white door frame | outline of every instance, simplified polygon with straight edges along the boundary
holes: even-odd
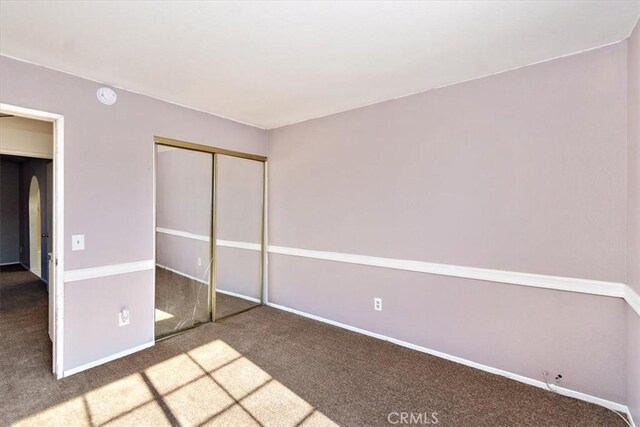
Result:
[[[8,104],[0,103],[0,113],[9,114],[16,116],[44,121],[52,122],[54,130],[53,135],[53,181],[53,196],[53,248],[52,248],[54,264],[53,278],[54,288],[54,331],[52,351],[53,372],[58,379],[62,378],[64,373],[63,366],[64,297],[64,119],[63,115]]]

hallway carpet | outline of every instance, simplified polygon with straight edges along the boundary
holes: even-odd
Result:
[[[30,272],[1,272],[0,278],[0,425],[48,426],[156,425],[303,426],[378,426],[401,425],[402,412],[413,414],[414,425],[477,426],[625,426],[624,422],[613,413],[601,407],[561,396],[494,375],[268,307],[260,307],[216,323],[204,325],[158,343],[154,347],[58,381],[51,374],[51,346],[47,334],[47,293],[43,285]]]

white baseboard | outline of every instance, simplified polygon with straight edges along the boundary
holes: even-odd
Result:
[[[16,262],[8,262],[0,263],[0,266],[6,266],[15,265],[22,264],[18,261],[14,261]]]
[[[155,341],[152,341],[111,355],[86,364],[81,365],[77,367],[69,369],[64,371],[63,377],[67,377],[72,375],[89,369],[120,358],[134,353],[145,349],[155,345]]]
[[[164,269],[189,279],[203,284],[208,285],[208,282],[191,275],[187,274],[160,264],[156,264],[156,267]],[[217,287],[216,292],[217,292],[231,296],[236,297],[257,303],[261,303],[260,299],[248,296],[234,292],[230,291],[223,290]]]
[[[254,302],[259,304],[261,301],[260,299],[233,292],[220,289],[216,289],[216,293],[217,292],[227,295],[239,298]]]
[[[389,342],[404,347],[445,359],[487,372],[505,377],[523,383],[547,390],[547,386],[543,381],[534,379],[507,371],[485,365],[445,353],[403,341],[356,327],[328,319],[274,303],[268,302],[265,305],[278,309],[345,329],[351,331]],[[625,405],[573,390],[553,385],[550,387],[559,394],[599,405],[626,414],[631,418],[628,407]]]

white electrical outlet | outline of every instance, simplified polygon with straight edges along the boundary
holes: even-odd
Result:
[[[129,324],[130,323],[129,310],[125,308],[123,308],[119,313],[119,326],[124,326]]]
[[[197,260],[197,265],[200,266],[202,265],[202,260],[203,259],[199,258]]]
[[[374,298],[374,309],[377,311],[382,311],[382,299],[380,298]]]

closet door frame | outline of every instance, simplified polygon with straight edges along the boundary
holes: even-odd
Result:
[[[266,305],[267,270],[266,272],[267,257],[267,157],[184,141],[158,136],[154,136],[153,153],[153,246],[154,269],[157,262],[156,246],[157,224],[157,164],[158,146],[173,147],[211,154],[213,158],[211,210],[210,245],[210,253],[213,259],[209,280],[209,291],[208,302],[210,322],[216,322],[216,272],[217,256],[216,252],[217,234],[216,212],[217,208],[217,186],[218,156],[222,155],[236,157],[256,161],[263,163],[262,184],[262,224],[261,247],[261,274],[260,295],[261,305]],[[163,336],[159,338],[155,337],[155,308],[156,274],[153,275],[154,336],[156,341],[171,337],[201,325],[201,323],[169,335]]]

